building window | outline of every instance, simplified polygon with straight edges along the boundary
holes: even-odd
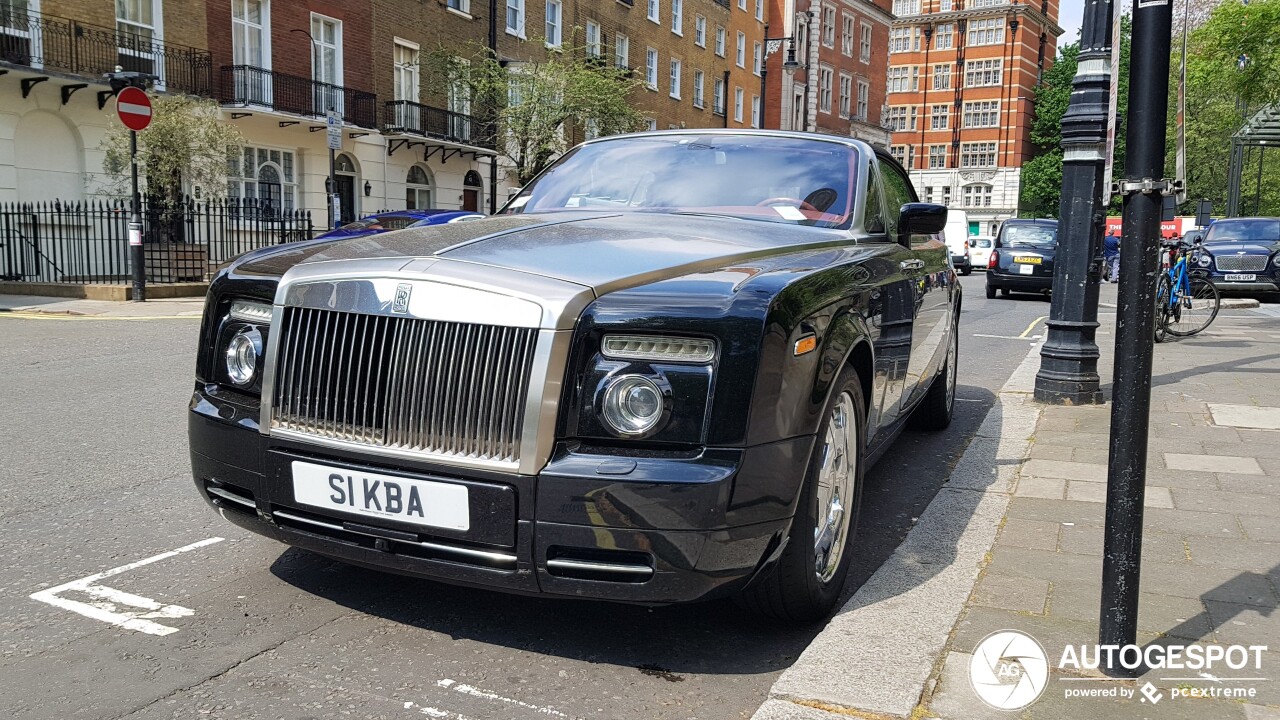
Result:
[[[470,14],[470,0],[448,0],[447,6],[451,9],[455,10],[464,14]]]
[[[313,40],[312,67],[312,78],[317,84],[313,86],[314,106],[344,112],[345,95],[342,91],[343,77],[343,58],[342,21],[313,13],[311,17],[311,35]]]
[[[506,32],[520,37],[524,37],[525,20],[525,13],[524,0],[506,0]]]
[[[546,4],[545,27],[546,34],[544,39],[548,47],[559,47],[562,41],[561,34],[561,5],[559,0],[547,0]]]
[[[914,166],[915,154],[915,146],[911,145],[896,145],[890,147],[890,152],[891,156],[909,170]]]
[[[724,27],[717,25],[715,33],[715,40],[714,53],[720,57],[725,57],[726,32]]]
[[[695,70],[693,76],[693,105],[698,108],[704,107],[704,80],[705,76],[703,70]]]
[[[999,127],[999,100],[993,100],[985,101],[965,102],[963,110],[963,127],[968,128]]]
[[[852,78],[842,72],[839,78],[839,116],[847,119],[850,115],[852,103]]]
[[[590,57],[599,58],[602,53],[602,48],[600,26],[598,22],[588,20],[585,29],[585,46],[586,54]]]
[[[971,0],[966,5],[967,8],[973,9],[1000,6],[1009,4],[1009,0]]]
[[[394,99],[400,101],[419,102],[419,45],[395,38],[393,54],[394,63],[393,76],[393,87]]]
[[[269,3],[258,0],[232,0],[233,62],[237,65],[245,65],[270,70],[269,22],[270,16]]]
[[[894,145],[890,147],[890,153],[891,157],[900,163],[903,163],[905,158],[905,146],[899,145]]]
[[[855,22],[853,16],[847,14],[843,14],[842,19],[841,46],[841,51],[843,55],[852,57],[853,53],[854,39],[854,30]]]
[[[720,79],[713,80],[713,112],[720,115],[725,115],[725,104],[726,100],[725,95],[725,82]]]
[[[918,15],[920,12],[920,0],[893,0],[892,7],[892,13],[896,16],[900,17],[912,15]]]
[[[734,96],[735,100],[734,121],[741,123],[743,118],[744,90],[740,87],[736,87]]]
[[[965,87],[997,86],[1001,84],[1003,58],[982,60],[972,60],[965,63]]]
[[[794,27],[795,47],[803,49],[803,53],[807,56],[809,44],[808,43],[808,32],[810,24],[810,19],[806,13],[801,12],[796,14]]]
[[[968,22],[966,45],[972,46],[1000,44],[1004,41],[1004,18],[988,18],[986,19],[973,19]]]
[[[706,18],[701,15],[695,15],[695,44],[700,47],[706,48]]]
[[[760,76],[762,72],[763,58],[762,44],[757,42],[758,43],[754,43],[753,52],[753,71],[755,75]]]
[[[660,10],[659,5],[659,0],[647,0],[647,19],[655,23],[660,23],[659,14]]]
[[[873,33],[871,25],[865,21],[860,24],[860,31],[861,35],[860,42],[860,59],[862,63],[869,63],[871,59],[872,39]]]
[[[885,127],[891,131],[896,132],[906,130],[907,124],[907,108],[904,106],[889,106],[884,114],[883,122]]]
[[[932,90],[946,90],[952,87],[951,83],[952,67],[950,64],[934,65]]]
[[[756,0],[755,5],[755,20],[763,22],[764,16],[764,0]]]
[[[683,21],[683,0],[671,0],[672,14],[671,29],[674,34],[681,36],[683,35],[682,25]]]
[[[899,27],[891,29],[890,34],[890,53],[897,53],[919,51],[921,48],[921,35],[920,28],[916,27]]]
[[[649,118],[647,121],[647,130],[652,131],[657,131],[657,121],[653,118]]]
[[[136,64],[131,69],[151,73],[161,73],[161,68],[156,68],[151,55],[152,42],[156,39],[155,10],[153,0],[116,0],[117,47],[119,54],[132,57],[130,62]],[[26,11],[28,0],[18,0],[15,7],[13,0],[5,1],[5,18],[11,25],[14,20],[26,24],[27,20],[17,13]]]
[[[988,184],[973,184],[962,187],[962,193],[963,205],[967,207],[991,207],[992,203],[992,186]]]
[[[819,68],[819,90],[818,105],[821,112],[831,112],[832,102],[833,69],[826,67]]]
[[[946,169],[946,145],[931,145],[929,148],[929,169]],[[930,197],[932,194],[932,188],[930,188]]]
[[[942,191],[942,196],[941,203],[945,206],[949,206],[951,202],[951,186],[943,186]]]
[[[647,48],[645,65],[646,73],[646,83],[649,88],[653,90],[658,90],[658,51],[653,48]]]
[[[743,32],[737,32],[736,57],[736,66],[745,68],[745,55],[746,37]]]
[[[429,172],[421,166],[415,165],[409,169],[406,180],[406,209],[412,210],[417,209],[428,209],[433,207],[432,188],[433,184]]]
[[[670,62],[670,86],[669,93],[670,97],[677,99],[681,99],[681,82],[682,64],[680,60],[673,58]]]
[[[628,36],[621,34],[616,34],[614,39],[615,45],[615,54],[614,61],[616,66],[620,68],[630,68],[629,55],[629,40]]]
[[[996,142],[976,142],[974,143],[962,143],[961,148],[961,168],[991,168],[996,167]]]
[[[908,124],[910,130],[916,130],[918,126],[917,124],[918,118],[918,108],[915,106],[909,106],[909,113]]]
[[[742,11],[747,11],[747,0],[738,0],[738,9]]]
[[[910,90],[910,66],[898,66],[896,67],[890,67],[887,72],[887,92],[891,93],[906,92]]]
[[[296,191],[295,158],[293,151],[250,147],[244,147],[241,155],[231,159],[228,170],[228,197],[251,207],[256,207],[262,215],[272,216],[295,210]]]
[[[835,41],[836,11],[834,7],[824,5],[822,13],[822,46],[834,49]]]
[[[949,111],[950,109],[948,105],[933,105],[931,109],[931,113],[930,130],[945,130],[949,128]]]
[[[953,11],[953,0],[939,0],[939,12],[944,13]]]
[[[934,49],[939,50],[946,50],[954,48],[955,25],[949,23],[944,23],[936,26],[934,36]]]
[[[751,126],[754,128],[761,128],[760,108],[759,95],[752,95],[751,100]]]
[[[925,188],[924,198],[924,202],[929,203],[933,203],[934,199],[934,189],[931,185]]]
[[[859,120],[868,121],[869,117],[869,83],[864,80],[859,80],[857,84],[857,97],[856,116]]]

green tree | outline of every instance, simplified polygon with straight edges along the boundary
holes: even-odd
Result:
[[[152,96],[153,114],[149,127],[138,133],[138,159],[142,192],[169,207],[178,206],[186,188],[199,188],[205,197],[225,196],[229,151],[242,144],[242,136],[234,126],[219,119],[219,108],[216,101],[182,95]],[[103,191],[107,194],[125,197],[129,196],[131,177],[130,150],[130,133],[112,113],[109,128],[99,147],[104,153],[103,165],[106,181]]]
[[[647,119],[629,103],[629,95],[642,84],[627,71],[586,55],[581,49],[565,48],[547,53],[545,57],[516,62],[499,60],[487,49],[475,45],[460,55],[441,48],[430,60],[431,72],[448,87],[458,88],[473,99],[484,138],[492,142],[498,154],[509,162],[518,184],[526,184],[571,146],[573,137],[588,128],[599,136],[639,130]]]

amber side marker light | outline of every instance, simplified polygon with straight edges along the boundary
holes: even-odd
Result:
[[[810,335],[801,338],[794,343],[794,356],[800,356],[809,353],[816,349],[816,336]]]

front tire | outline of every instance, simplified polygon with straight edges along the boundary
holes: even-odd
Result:
[[[740,603],[758,614],[789,623],[808,623],[828,617],[838,601],[848,573],[851,555],[848,551],[855,533],[862,486],[865,424],[865,406],[859,376],[851,367],[845,366],[833,385],[815,445],[809,460],[796,511],[784,548],[775,566],[745,590],[739,598]]]

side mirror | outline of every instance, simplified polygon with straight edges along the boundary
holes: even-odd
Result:
[[[941,233],[945,228],[948,212],[946,206],[928,203],[909,203],[901,206],[898,225],[900,241],[905,241],[912,235],[930,235]]]

